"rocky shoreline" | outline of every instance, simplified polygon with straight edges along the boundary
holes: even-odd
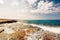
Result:
[[[16,23],[2,24],[5,26],[0,27],[0,40],[60,40],[60,33],[56,33],[48,30],[43,30],[45,29],[41,28],[42,26],[39,27],[38,25],[27,24],[27,23],[16,22]]]

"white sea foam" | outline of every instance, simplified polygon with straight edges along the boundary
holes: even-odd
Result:
[[[21,24],[28,25],[32,25],[33,27],[37,27],[41,28],[46,31],[46,30],[52,32],[56,33],[60,33],[60,27],[56,27],[52,26],[54,27],[49,26],[39,25],[33,24],[23,23]],[[9,33],[7,32],[12,33],[14,32],[13,29],[8,28],[4,28],[6,33]],[[15,25],[17,24],[10,24],[14,26]],[[16,23],[19,25],[16,26],[20,25],[20,23]]]
[[[14,30],[10,28],[6,28],[4,31],[4,33],[11,34],[15,32]]]
[[[30,24],[33,26],[41,28],[44,30],[45,30],[56,33],[60,33],[60,27],[56,27],[52,26],[54,27],[48,26],[40,25]]]

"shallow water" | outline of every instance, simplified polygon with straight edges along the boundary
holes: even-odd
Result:
[[[56,26],[60,26],[60,20],[24,20],[28,23],[33,24],[40,24],[45,25]]]

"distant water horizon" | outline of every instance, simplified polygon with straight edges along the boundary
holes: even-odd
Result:
[[[26,22],[32,24],[36,24],[41,25],[39,24],[44,25],[56,26],[60,26],[60,20],[25,20]]]

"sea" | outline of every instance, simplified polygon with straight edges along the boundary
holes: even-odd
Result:
[[[24,21],[30,24],[34,24],[43,25],[55,26],[60,26],[60,20],[26,20]]]

